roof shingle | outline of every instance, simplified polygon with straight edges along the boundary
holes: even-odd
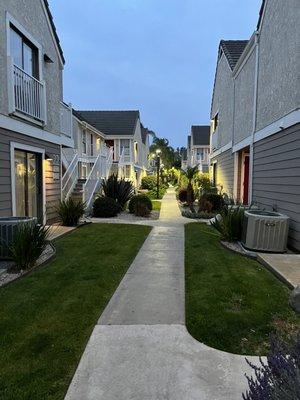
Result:
[[[137,121],[139,117],[139,110],[121,111],[83,111],[77,110],[74,114],[88,123],[93,126],[101,132],[107,135],[118,136],[133,136],[135,132]]]
[[[198,146],[208,146],[210,143],[210,127],[208,126],[193,126],[191,127],[191,131],[192,141],[193,145]]]
[[[229,63],[231,69],[233,70],[244,50],[248,42],[248,40],[221,40],[220,45],[220,47],[223,51]]]

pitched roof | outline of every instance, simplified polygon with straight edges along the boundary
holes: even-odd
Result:
[[[107,135],[118,136],[127,136],[134,135],[137,121],[139,117],[139,111],[135,110],[125,111],[81,111],[77,110],[74,114],[79,118],[85,121],[103,133]]]
[[[260,7],[259,17],[257,25],[257,30],[259,30],[261,25],[263,15],[265,6],[266,4],[266,0],[262,0],[261,9]]]
[[[227,59],[232,70],[233,70],[244,50],[248,42],[248,40],[221,40],[220,43],[220,48],[224,53]]]
[[[57,45],[60,55],[62,59],[63,63],[65,63],[65,60],[62,48],[60,42],[57,32],[56,27],[54,23],[53,17],[49,6],[48,0],[44,0],[44,3],[48,16],[52,29]]]
[[[208,146],[210,143],[210,127],[208,126],[192,126],[191,129],[192,141],[193,145],[204,146]]]

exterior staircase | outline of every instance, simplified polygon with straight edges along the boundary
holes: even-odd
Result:
[[[79,201],[79,200],[83,201],[83,187],[86,182],[86,179],[78,179],[76,184],[75,185],[71,194],[71,197],[75,200]]]

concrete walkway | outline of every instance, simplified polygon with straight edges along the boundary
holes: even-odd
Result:
[[[153,228],[151,232],[103,313],[94,329],[66,396],[67,400],[232,400],[241,400],[241,394],[246,388],[245,372],[250,373],[244,357],[223,352],[210,348],[196,341],[190,336],[185,327],[184,282],[184,224],[188,221],[181,216],[176,200],[174,190],[170,189],[163,200],[159,221],[150,221]]]

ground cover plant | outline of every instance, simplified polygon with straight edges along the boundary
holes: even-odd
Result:
[[[46,266],[0,289],[0,329],[1,335],[0,358],[0,400],[59,400],[63,399],[89,337],[95,324],[141,246],[150,231],[150,227],[120,224],[89,224],[55,241],[57,253],[56,258]]]
[[[161,209],[161,202],[157,200],[152,200],[152,209],[155,211],[160,211]]]
[[[186,322],[188,330],[197,340],[218,349],[239,354],[252,355],[259,355],[266,354],[269,349],[269,335],[275,332],[283,337],[287,337],[300,327],[300,317],[288,306],[289,290],[278,279],[256,261],[242,256],[225,249],[220,243],[220,234],[210,226],[196,223],[186,225],[185,255],[186,277]]]

